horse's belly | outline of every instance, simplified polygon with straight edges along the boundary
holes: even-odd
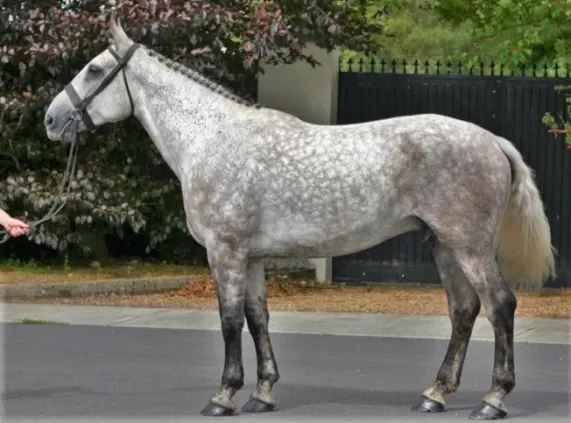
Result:
[[[380,219],[347,227],[336,227],[305,224],[289,224],[283,221],[278,221],[272,224],[265,225],[251,238],[250,249],[252,256],[277,257],[306,257],[310,258],[328,256],[336,256],[349,254],[369,248],[401,234],[421,228],[422,224],[417,218],[410,217],[399,219],[384,220]]]

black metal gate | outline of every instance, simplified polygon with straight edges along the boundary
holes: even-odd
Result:
[[[571,152],[566,152],[563,139],[554,139],[542,122],[542,116],[547,112],[566,115],[564,95],[554,89],[560,85],[571,84],[568,68],[564,77],[537,76],[534,68],[531,76],[495,75],[491,72],[474,75],[472,71],[467,74],[442,74],[438,70],[433,74],[419,74],[417,66],[412,73],[397,72],[394,66],[388,71],[341,71],[339,80],[338,124],[353,123],[420,113],[438,113],[473,122],[513,142],[536,173],[536,177],[551,227],[554,246],[557,250],[557,279],[549,281],[545,286],[571,286]],[[418,282],[435,283],[439,280],[430,249],[421,242],[420,234],[410,232],[364,251],[349,255],[333,258],[333,281],[354,283],[365,282]]]

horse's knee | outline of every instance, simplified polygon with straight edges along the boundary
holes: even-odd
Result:
[[[469,326],[471,327],[474,320],[478,315],[481,309],[481,302],[477,296],[463,298],[462,302],[456,302],[450,305],[450,312],[452,321],[456,323],[460,327],[465,327]]]

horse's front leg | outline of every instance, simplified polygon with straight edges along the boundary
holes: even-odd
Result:
[[[247,250],[236,243],[220,242],[207,247],[208,260],[216,283],[222,334],[225,346],[225,359],[220,390],[211,398],[209,403],[200,413],[205,416],[225,416],[233,414],[236,408],[232,400],[233,395],[244,385],[244,374],[242,356],[242,341],[241,337],[245,319],[244,309],[245,303],[247,264]]]
[[[247,325],[255,345],[257,360],[257,385],[249,400],[241,409],[245,412],[262,412],[274,410],[276,403],[272,394],[272,387],[279,379],[279,374],[273,351],[268,329],[269,315],[267,304],[266,283],[263,264],[263,260],[254,260],[249,262],[247,275],[246,304],[245,308]]]

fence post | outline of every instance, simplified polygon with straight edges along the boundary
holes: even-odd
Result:
[[[324,124],[336,124],[339,68],[339,50],[328,52],[312,43],[307,43],[306,52],[315,58],[320,64],[314,67],[304,62],[274,66],[261,63],[265,73],[258,75],[258,102],[265,106],[287,112],[311,123]],[[311,259],[313,266],[307,264],[303,266],[315,267],[316,277],[319,281],[332,281],[331,257]],[[299,262],[293,266],[299,267]]]

